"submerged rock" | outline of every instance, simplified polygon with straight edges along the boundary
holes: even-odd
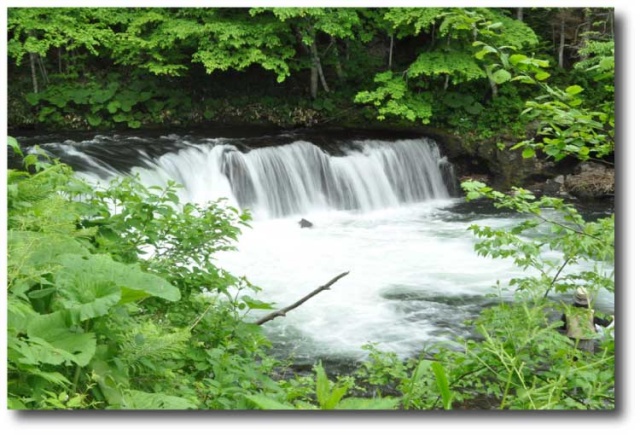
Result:
[[[301,228],[310,228],[314,225],[311,222],[303,218],[298,222]]]

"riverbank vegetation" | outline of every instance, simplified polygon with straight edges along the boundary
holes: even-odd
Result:
[[[24,161],[24,168],[8,170],[8,402],[11,409],[573,409],[615,409],[615,339],[604,332],[594,353],[585,352],[558,330],[564,302],[550,296],[570,293],[582,285],[593,295],[616,289],[610,268],[614,260],[614,216],[588,222],[572,206],[557,198],[536,196],[520,187],[500,192],[475,179],[462,184],[469,201],[484,198],[522,214],[522,222],[510,229],[471,226],[478,255],[507,258],[530,274],[492,288],[494,304],[472,320],[477,337],[426,349],[422,356],[404,360],[364,343],[371,357],[351,374],[328,374],[319,360],[310,374],[289,374],[286,362],[273,359],[261,327],[246,320],[249,311],[273,309],[247,277],[236,277],[215,266],[215,253],[231,249],[242,228],[250,224],[250,213],[218,204],[180,204],[175,184],[163,189],[144,186],[135,178],[117,179],[105,188],[91,187],[66,166],[41,154],[23,155],[17,142],[9,137],[9,145]],[[179,9],[67,9],[15,8],[9,10],[9,120],[12,127],[99,129],[256,122],[291,128],[324,124],[434,125],[471,138],[511,137],[509,149],[496,140],[499,149],[554,162],[570,159],[612,165],[614,152],[614,48],[611,10],[559,8],[507,9],[390,8],[376,9]],[[591,265],[582,272],[568,271],[577,263]]]

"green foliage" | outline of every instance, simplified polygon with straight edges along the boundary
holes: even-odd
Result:
[[[53,48],[63,47],[68,51],[78,50],[82,49],[93,55],[98,55],[103,46],[107,46],[115,42],[115,36],[108,24],[117,24],[121,14],[111,12],[107,9],[58,8],[11,8],[8,13],[8,28],[10,35],[8,46],[8,55],[19,64],[27,53],[36,53],[44,57]]]
[[[490,53],[497,54],[498,50],[493,48],[492,44],[512,49],[519,49],[537,44],[536,35],[526,25],[495,10],[485,9],[441,8],[425,9],[398,8],[384,15],[400,39],[418,33],[432,34],[431,47],[422,50],[402,74],[402,78],[393,76],[390,71],[376,75],[374,82],[379,84],[376,90],[359,92],[354,102],[374,105],[381,120],[388,114],[414,121],[418,120],[429,124],[434,105],[425,103],[442,98],[450,102],[454,99],[449,95],[463,95],[462,99],[472,99],[472,104],[464,106],[471,115],[479,115],[482,110],[478,96],[466,93],[461,85],[487,79],[494,88],[511,80],[511,73],[486,55]],[[450,125],[467,127],[458,115],[444,112],[443,116]],[[483,46],[479,52],[473,49],[478,46]]]
[[[470,228],[476,237],[483,239],[476,244],[476,251],[481,255],[496,258],[509,258],[518,266],[525,270],[534,269],[538,275],[512,279],[510,283],[518,290],[526,291],[534,295],[546,297],[550,292],[562,293],[576,289],[580,285],[586,285],[593,294],[601,290],[614,291],[613,272],[605,273],[602,266],[613,265],[615,251],[614,238],[614,217],[603,218],[593,222],[586,222],[573,206],[566,204],[560,198],[544,197],[538,199],[529,191],[519,188],[514,188],[509,195],[496,191],[479,182],[469,181],[461,185],[467,192],[467,198],[471,200],[484,197],[493,200],[496,207],[513,210],[529,218],[508,229],[495,229],[474,225]],[[584,271],[569,273],[564,268],[580,263]],[[586,268],[590,263],[591,269]]]
[[[316,376],[314,388],[307,386],[302,395],[306,400],[295,399],[292,403],[264,395],[251,395],[246,397],[257,409],[268,410],[291,410],[295,409],[318,410],[387,410],[396,409],[400,400],[394,397],[376,397],[372,398],[350,397],[345,397],[353,385],[349,379],[342,379],[335,383],[330,381],[323,367],[321,362],[314,366]],[[310,403],[311,395],[315,395],[315,403]]]
[[[375,345],[369,344],[362,347],[370,353],[356,373],[360,385],[368,391],[373,391],[373,395],[384,399],[389,396],[397,398],[402,409],[408,410],[413,409],[428,410],[441,408],[446,409],[451,409],[456,393],[450,389],[446,373],[439,362],[427,359],[412,358],[402,361],[398,356],[391,352],[381,352]]]
[[[432,113],[431,108],[431,97],[427,94],[420,94],[416,95],[409,91],[408,85],[403,78],[399,76],[395,76],[390,71],[376,75],[374,81],[381,84],[375,91],[364,91],[357,94],[354,102],[368,104],[373,104],[377,109],[377,118],[382,121],[389,115],[407,119],[411,121],[420,121],[424,124],[428,124],[430,118]]]
[[[444,348],[439,357],[443,360],[453,385],[465,402],[486,403],[486,407],[496,409],[554,410],[558,409],[612,409],[614,405],[614,344],[610,337],[603,340],[595,353],[582,352],[570,339],[556,330],[560,323],[549,318],[549,310],[562,308],[543,299],[532,298],[522,293],[514,302],[503,302],[483,312],[475,323],[483,340],[465,342],[465,352],[453,352]]]
[[[614,150],[614,144],[615,124],[612,112],[603,112],[583,107],[583,99],[579,96],[583,90],[580,86],[572,85],[563,90],[544,85],[546,94],[535,100],[526,102],[526,108],[523,113],[527,120],[536,122],[538,126],[535,138],[519,142],[513,149],[524,147],[523,157],[532,157],[538,148],[557,162],[568,156],[572,156],[582,160],[587,160],[594,157],[601,158],[610,155]]]
[[[359,9],[350,8],[275,8],[265,9],[255,8],[250,11],[255,16],[264,11],[268,10],[277,18],[282,22],[289,22],[299,27],[302,32],[302,42],[309,46],[314,42],[313,37],[314,31],[318,31],[339,38],[354,38],[354,30],[360,23]]]
[[[235,226],[249,216],[214,203],[203,206],[178,204],[176,186],[146,190],[134,179],[117,180],[105,188],[90,186],[77,179],[66,165],[47,161],[45,155],[31,154],[24,159],[30,171],[8,170],[9,213],[8,246],[8,383],[9,403],[12,408],[45,409],[105,408],[116,409],[240,409],[250,406],[244,396],[282,390],[269,376],[274,363],[263,353],[268,344],[257,327],[242,320],[251,309],[267,309],[271,306],[244,293],[258,290],[242,278],[236,278],[214,267],[213,253],[229,248],[240,230]],[[9,142],[19,151],[15,139]],[[156,255],[148,255],[153,248]]]
[[[429,32],[432,27],[445,11],[443,8],[391,8],[384,11],[384,19],[390,23],[391,27],[397,34],[398,38],[403,38],[412,35],[417,35]]]
[[[123,397],[123,409],[148,410],[179,410],[196,409],[196,405],[192,402],[186,399],[176,396],[171,396],[160,393],[148,393],[143,391],[131,390]]]
[[[130,128],[139,128],[143,123],[148,124],[152,123],[163,124],[172,111],[189,110],[191,100],[183,95],[177,94],[175,90],[159,89],[143,75],[126,79],[117,73],[101,74],[95,75],[86,75],[81,82],[69,82],[64,76],[56,77],[56,82],[49,85],[45,90],[38,93],[29,93],[25,96],[29,103],[37,109],[37,120],[42,123],[59,126],[71,124],[77,127],[104,128],[119,126],[126,126]]]
[[[452,51],[453,52],[438,51],[421,53],[406,71],[409,78],[426,77],[436,77],[440,75],[450,76],[452,85],[485,77],[485,73],[468,53]]]
[[[553,321],[551,313],[567,310],[564,306],[546,299],[550,294],[567,292],[582,286],[594,297],[601,291],[614,292],[615,229],[613,215],[587,223],[576,209],[559,198],[537,197],[525,189],[515,187],[507,195],[476,181],[462,183],[469,199],[490,198],[496,207],[510,209],[522,215],[523,219],[513,227],[496,229],[474,225],[470,228],[479,240],[474,247],[480,255],[496,258],[509,258],[520,268],[535,272],[511,280],[509,284],[515,292],[514,300],[483,311],[476,325],[482,337],[481,341],[466,341],[466,353],[444,352],[444,359],[452,357],[452,375],[458,379],[474,374],[459,385],[474,391],[482,388],[500,409],[613,409],[615,384],[614,343],[611,335],[606,333],[593,353],[581,350],[577,343],[557,332],[563,322]],[[571,154],[585,160],[606,155],[613,151],[612,138],[610,144],[599,134],[603,127],[593,120],[602,114],[580,108],[582,87],[573,84],[562,91],[544,84],[542,88],[552,100],[546,103],[529,102],[527,111],[541,125],[537,132],[544,137],[542,143],[530,141],[515,146],[529,145],[523,152],[523,157],[534,157],[536,148],[557,161]],[[525,56],[513,55],[508,60],[531,83],[548,78],[537,70],[544,65]],[[579,265],[578,269],[570,271],[571,265]]]
[[[444,409],[447,410],[451,409],[451,405],[453,400],[453,395],[449,387],[449,382],[446,373],[441,364],[437,362],[433,362],[431,365],[431,368],[435,376],[437,386],[439,391],[442,398],[443,406]]]
[[[316,396],[320,409],[326,410],[335,409],[348,389],[347,385],[334,386],[334,388],[332,388],[330,383],[322,366],[322,363],[315,366],[316,374]]]
[[[522,157],[529,158],[534,157],[536,149],[542,151],[545,155],[559,161],[570,155],[581,160],[606,157],[614,152],[615,132],[613,80],[613,47],[610,43],[604,45],[603,51],[585,49],[584,54],[594,54],[600,59],[587,59],[576,66],[576,70],[601,71],[592,77],[607,91],[603,101],[595,104],[586,104],[582,94],[585,88],[574,84],[561,89],[544,82],[551,76],[545,69],[549,62],[517,53],[512,55],[504,48],[497,49],[485,44],[478,44],[484,46],[478,54],[484,56],[489,53],[500,59],[501,65],[494,66],[505,68],[497,71],[512,71],[510,80],[530,84],[537,84],[542,90],[542,95],[526,102],[522,115],[525,120],[536,125],[535,137],[518,142],[512,149],[524,148]]]
[[[9,115],[12,124],[82,129],[139,128],[143,126],[191,125],[209,122],[258,123],[294,127],[330,122],[357,123],[374,113],[388,123],[433,123],[484,139],[500,125],[502,135],[519,137],[524,120],[499,122],[508,111],[494,115],[491,105],[514,82],[535,83],[550,77],[544,66],[554,49],[548,27],[559,15],[568,13],[572,20],[590,17],[591,27],[571,48],[579,59],[571,73],[575,83],[585,88],[582,107],[606,115],[606,120],[590,117],[604,126],[604,133],[613,137],[613,44],[597,10],[528,9],[526,23],[513,18],[507,10],[495,8],[45,8],[12,8],[8,15],[8,51],[10,62]],[[323,103],[308,105],[309,71],[314,65],[312,47],[316,52],[331,92],[323,93]],[[474,99],[472,105],[464,106],[465,112],[451,111],[438,102],[450,93]],[[531,91],[519,86],[514,96],[517,101],[528,99]],[[577,113],[566,116],[566,123],[590,121]],[[541,117],[550,117],[557,108],[539,107]],[[566,89],[565,78],[559,76],[557,89]],[[590,145],[601,131],[581,140]],[[393,78],[379,78],[385,69],[393,72]],[[535,48],[544,60],[537,60],[529,53]],[[510,134],[510,125],[516,125],[518,134]],[[498,105],[522,110],[503,101]]]
[[[220,17],[221,14],[216,11],[209,12],[212,19],[205,17],[199,17],[204,21],[202,27],[194,26],[200,40],[197,51],[193,54],[193,61],[201,62],[209,74],[216,70],[225,70],[229,69],[242,70],[253,64],[259,65],[263,68],[276,73],[278,82],[282,82],[289,74],[289,67],[287,61],[295,55],[295,50],[283,42],[282,38],[287,38],[286,27],[278,23],[258,17],[250,19],[243,12],[229,16]],[[215,45],[211,45],[211,41],[217,41]]]
[[[615,48],[613,40],[603,41],[599,41],[589,40],[580,51],[584,59],[575,64],[575,69],[579,71],[584,71],[593,74],[593,80],[598,81],[608,80],[614,78],[615,66]]]
[[[257,395],[251,395],[246,397],[257,409],[264,410],[292,410],[297,409],[292,405],[287,403],[283,403],[267,396]]]

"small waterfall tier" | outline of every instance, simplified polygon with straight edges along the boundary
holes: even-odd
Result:
[[[452,166],[442,157],[436,144],[429,139],[412,139],[393,142],[367,140],[352,143],[341,156],[331,156],[310,142],[297,141],[287,145],[255,149],[243,153],[235,145],[196,146],[163,156],[149,163],[148,168],[138,170],[143,178],[150,178],[147,183],[159,183],[172,178],[184,186],[189,200],[202,201],[225,197],[231,200],[240,207],[249,209],[268,218],[275,218],[321,210],[354,210],[366,212],[378,209],[397,207],[402,204],[449,198],[454,179]]]

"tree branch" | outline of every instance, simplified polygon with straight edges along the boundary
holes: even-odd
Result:
[[[548,288],[545,293],[543,297],[543,298],[547,298],[548,295],[554,284],[558,278],[560,274],[565,267],[573,257],[572,256],[567,258],[557,272]]]
[[[288,312],[298,307],[311,298],[321,292],[328,289],[336,282],[340,279],[347,275],[349,272],[347,271],[337,276],[325,284],[319,287],[304,297],[294,303],[293,304],[279,310],[273,312],[253,323],[257,325],[261,325],[280,316],[284,317]]]
[[[606,243],[601,239],[600,238],[590,234],[584,232],[579,224],[575,223],[580,229],[573,228],[556,221],[548,219],[538,214],[532,213],[533,215],[537,217],[543,221],[553,225],[556,225],[572,232],[593,238],[595,240],[602,243]]]

